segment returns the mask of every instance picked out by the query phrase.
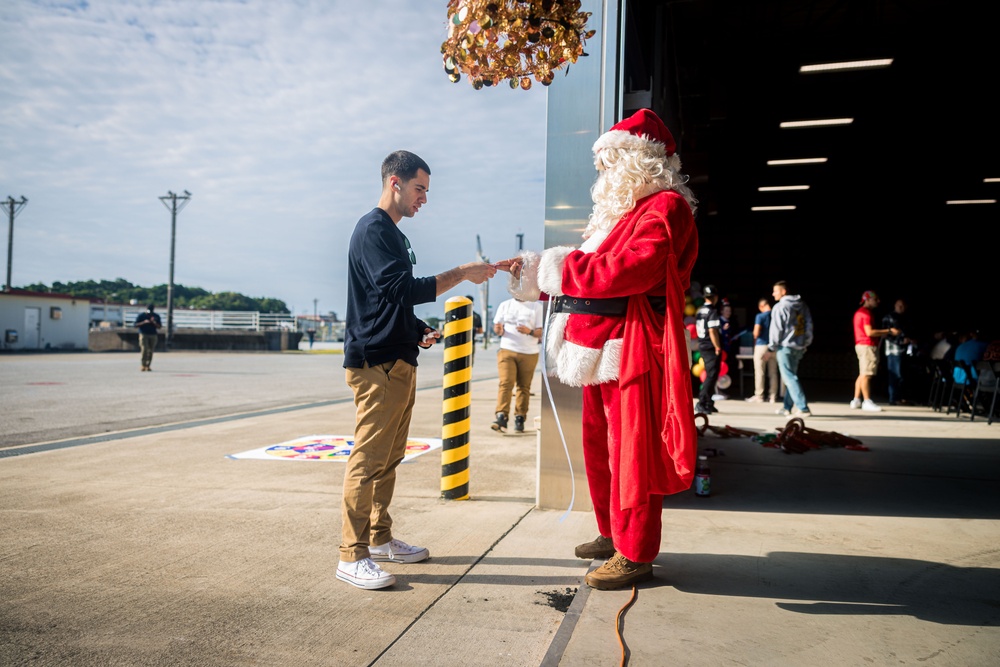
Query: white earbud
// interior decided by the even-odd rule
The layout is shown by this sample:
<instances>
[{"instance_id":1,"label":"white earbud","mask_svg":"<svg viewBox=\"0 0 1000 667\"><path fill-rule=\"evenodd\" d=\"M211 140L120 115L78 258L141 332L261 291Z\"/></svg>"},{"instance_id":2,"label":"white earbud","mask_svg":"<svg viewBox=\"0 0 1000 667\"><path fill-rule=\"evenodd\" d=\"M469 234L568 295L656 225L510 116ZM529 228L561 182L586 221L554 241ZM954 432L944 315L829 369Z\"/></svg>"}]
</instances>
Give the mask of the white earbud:
<instances>
[{"instance_id":1,"label":"white earbud","mask_svg":"<svg viewBox=\"0 0 1000 667\"><path fill-rule=\"evenodd\" d=\"M396 182L393 186L395 190L399 191L400 189L398 182L397 184Z\"/></svg>"}]
</instances>

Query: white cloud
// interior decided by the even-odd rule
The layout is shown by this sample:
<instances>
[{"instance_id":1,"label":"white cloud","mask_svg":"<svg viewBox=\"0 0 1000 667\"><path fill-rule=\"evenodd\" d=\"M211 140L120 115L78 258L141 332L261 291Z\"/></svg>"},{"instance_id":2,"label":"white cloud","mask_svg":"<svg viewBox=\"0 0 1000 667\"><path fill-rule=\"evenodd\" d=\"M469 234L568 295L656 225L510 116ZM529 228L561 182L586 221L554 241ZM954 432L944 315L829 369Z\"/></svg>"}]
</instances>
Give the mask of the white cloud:
<instances>
[{"instance_id":1,"label":"white cloud","mask_svg":"<svg viewBox=\"0 0 1000 667\"><path fill-rule=\"evenodd\" d=\"M186 189L194 195L177 220L176 283L283 299L298 312L312 312L313 303L342 315L346 299L345 244L356 220L378 202L380 160L390 151L404 147L425 157L433 170L429 202L416 218L403 222L419 256L418 273L433 274L474 258L476 235L481 235L484 252L495 259L514 253L516 232L524 232L526 247L542 246L545 121L545 90L473 89L465 82L450 84L441 67L440 45L445 36L446 4L388 0L365 2L159 2L139 0L87 4L9 0L0 11L0 39L5 45L0 67L0 197L30 198L15 224L13 284L122 277L145 286L168 281L170 215L156 197ZM474 292L467 283L417 313L442 311L446 297ZM505 294L495 280L490 299L496 304Z\"/></svg>"}]
</instances>

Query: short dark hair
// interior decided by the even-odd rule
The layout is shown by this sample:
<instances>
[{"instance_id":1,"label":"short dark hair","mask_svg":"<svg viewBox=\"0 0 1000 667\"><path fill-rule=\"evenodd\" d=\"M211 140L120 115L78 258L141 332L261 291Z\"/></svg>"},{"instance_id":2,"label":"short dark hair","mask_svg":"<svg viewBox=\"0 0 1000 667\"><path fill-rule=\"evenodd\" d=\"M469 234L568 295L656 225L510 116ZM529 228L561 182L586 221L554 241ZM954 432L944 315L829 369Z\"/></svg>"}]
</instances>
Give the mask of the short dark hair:
<instances>
[{"instance_id":1,"label":"short dark hair","mask_svg":"<svg viewBox=\"0 0 1000 667\"><path fill-rule=\"evenodd\" d=\"M147 305L147 310L149 311L153 311L156 305L151 303Z\"/></svg>"},{"instance_id":2,"label":"short dark hair","mask_svg":"<svg viewBox=\"0 0 1000 667\"><path fill-rule=\"evenodd\" d=\"M781 280L774 282L774 286L783 288L787 292L788 290L787 281Z\"/></svg>"},{"instance_id":3,"label":"short dark hair","mask_svg":"<svg viewBox=\"0 0 1000 667\"><path fill-rule=\"evenodd\" d=\"M415 154L404 150L399 150L390 154L383 160L381 168L381 174L382 182L385 183L390 176L394 175L407 182L416 176L418 171L422 169L429 175L431 174L430 168L424 160Z\"/></svg>"}]
</instances>

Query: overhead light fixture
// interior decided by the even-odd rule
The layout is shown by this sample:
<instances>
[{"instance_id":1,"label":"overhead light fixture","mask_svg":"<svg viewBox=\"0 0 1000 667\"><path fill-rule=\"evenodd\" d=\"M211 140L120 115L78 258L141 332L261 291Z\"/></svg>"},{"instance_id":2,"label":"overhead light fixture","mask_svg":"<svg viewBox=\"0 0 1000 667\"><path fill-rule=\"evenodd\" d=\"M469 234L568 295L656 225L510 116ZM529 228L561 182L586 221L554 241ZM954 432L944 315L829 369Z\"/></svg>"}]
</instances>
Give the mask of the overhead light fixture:
<instances>
[{"instance_id":1,"label":"overhead light fixture","mask_svg":"<svg viewBox=\"0 0 1000 667\"><path fill-rule=\"evenodd\" d=\"M1000 177L996 178L988 177L989 178L984 178L983 181L985 183L991 183L1000 182Z\"/></svg>"},{"instance_id":2,"label":"overhead light fixture","mask_svg":"<svg viewBox=\"0 0 1000 667\"><path fill-rule=\"evenodd\" d=\"M766 164L770 166L779 165L804 164L819 163L824 163L828 161L828 158L822 157L817 158L782 159L768 160Z\"/></svg>"},{"instance_id":3,"label":"overhead light fixture","mask_svg":"<svg viewBox=\"0 0 1000 667\"><path fill-rule=\"evenodd\" d=\"M795 121L785 121L780 123L780 128L792 128L841 125L847 125L853 123L854 118L832 118L830 119L822 119Z\"/></svg>"},{"instance_id":4,"label":"overhead light fixture","mask_svg":"<svg viewBox=\"0 0 1000 667\"><path fill-rule=\"evenodd\" d=\"M886 59L877 59L839 62L823 63L801 66L799 70L801 74L842 71L860 69L869 69L889 67L892 63L894 59L888 58Z\"/></svg>"},{"instance_id":5,"label":"overhead light fixture","mask_svg":"<svg viewBox=\"0 0 1000 667\"><path fill-rule=\"evenodd\" d=\"M994 199L972 199L968 200L947 200L945 204L949 205L981 204L996 204L998 200Z\"/></svg>"},{"instance_id":6,"label":"overhead light fixture","mask_svg":"<svg viewBox=\"0 0 1000 667\"><path fill-rule=\"evenodd\" d=\"M758 187L758 191L764 192L779 191L786 191L807 190L811 187L807 185L790 185L786 186L764 186Z\"/></svg>"},{"instance_id":7,"label":"overhead light fixture","mask_svg":"<svg viewBox=\"0 0 1000 667\"><path fill-rule=\"evenodd\" d=\"M791 210L795 210L797 206L791 205L784 205L782 206L757 206L751 207L751 211L774 211Z\"/></svg>"}]
</instances>

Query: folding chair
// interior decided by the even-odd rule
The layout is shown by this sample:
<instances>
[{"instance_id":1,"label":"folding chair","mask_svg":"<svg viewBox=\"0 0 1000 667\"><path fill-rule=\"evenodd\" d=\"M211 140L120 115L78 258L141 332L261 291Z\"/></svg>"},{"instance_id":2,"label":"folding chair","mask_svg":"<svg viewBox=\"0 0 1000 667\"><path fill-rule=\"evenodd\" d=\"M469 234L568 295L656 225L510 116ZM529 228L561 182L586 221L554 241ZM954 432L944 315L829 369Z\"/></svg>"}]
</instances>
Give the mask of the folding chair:
<instances>
[{"instance_id":1,"label":"folding chair","mask_svg":"<svg viewBox=\"0 0 1000 667\"><path fill-rule=\"evenodd\" d=\"M950 362L943 360L931 360L928 365L931 377L930 391L928 400L928 404L935 411L941 411L945 393L950 389L950 385L952 381L952 368Z\"/></svg>"},{"instance_id":2,"label":"folding chair","mask_svg":"<svg viewBox=\"0 0 1000 667\"><path fill-rule=\"evenodd\" d=\"M970 421L974 420L976 407L978 403L980 393L984 393L984 404L985 402L986 394L992 394L989 409L985 411L988 425L992 423L993 416L995 411L998 391L998 375L1000 375L1000 361L995 362L985 361L979 361L976 365L978 376L977 382L971 405L972 413L970 417Z\"/></svg>"},{"instance_id":3,"label":"folding chair","mask_svg":"<svg viewBox=\"0 0 1000 667\"><path fill-rule=\"evenodd\" d=\"M964 382L959 382L953 379L951 389L949 393L948 406L946 414L950 414L954 406L957 418L961 417L964 408L972 412L972 406L970 402L972 388L975 382L972 377L972 367L965 361L958 360L952 362L953 369L959 369L963 371L964 378Z\"/></svg>"}]
</instances>

